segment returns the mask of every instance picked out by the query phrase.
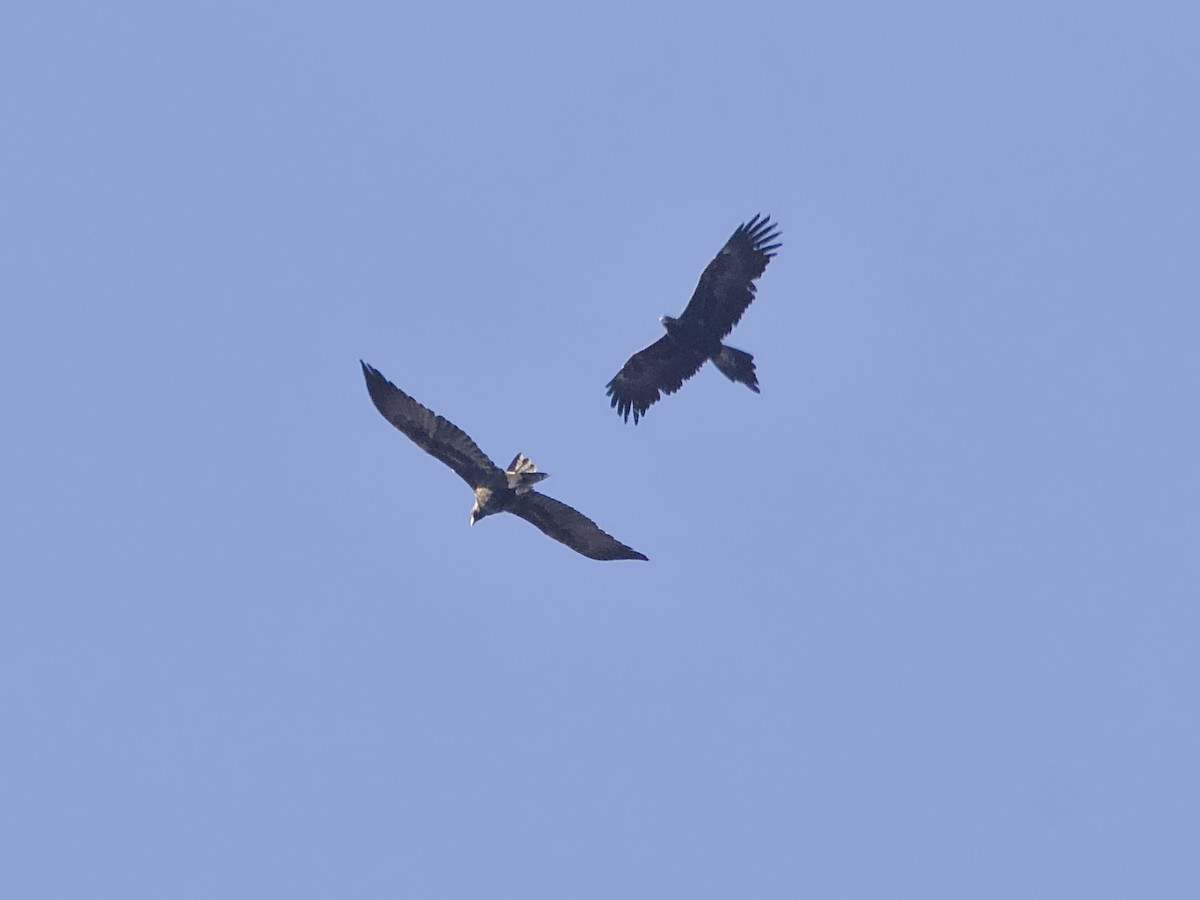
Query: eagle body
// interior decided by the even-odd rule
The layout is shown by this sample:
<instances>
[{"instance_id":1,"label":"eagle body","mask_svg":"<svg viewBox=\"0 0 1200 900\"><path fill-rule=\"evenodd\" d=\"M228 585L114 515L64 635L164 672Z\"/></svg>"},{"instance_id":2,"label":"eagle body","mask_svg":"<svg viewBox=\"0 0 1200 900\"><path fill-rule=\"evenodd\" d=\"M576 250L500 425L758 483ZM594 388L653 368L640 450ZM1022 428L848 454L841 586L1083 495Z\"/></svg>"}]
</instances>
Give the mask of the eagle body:
<instances>
[{"instance_id":1,"label":"eagle body","mask_svg":"<svg viewBox=\"0 0 1200 900\"><path fill-rule=\"evenodd\" d=\"M663 315L660 321L667 333L676 345L675 353L685 353L689 351L706 359L710 359L718 354L722 345L720 339L704 328L701 322L683 320Z\"/></svg>"},{"instance_id":2,"label":"eagle body","mask_svg":"<svg viewBox=\"0 0 1200 900\"><path fill-rule=\"evenodd\" d=\"M476 502L471 514L471 524L489 515L508 510L518 499L532 490L534 484L548 477L548 473L537 472L536 467L529 459L519 452L503 475L503 480L494 476L489 479L489 484L474 487Z\"/></svg>"},{"instance_id":3,"label":"eagle body","mask_svg":"<svg viewBox=\"0 0 1200 900\"><path fill-rule=\"evenodd\" d=\"M770 217L756 216L738 228L703 272L691 299L680 317L663 316L660 320L667 333L656 342L633 355L606 387L611 405L626 422L632 413L635 424L663 394L673 394L709 360L729 379L759 393L753 355L722 343L755 298L756 282L780 246L778 226L770 224Z\"/></svg>"},{"instance_id":4,"label":"eagle body","mask_svg":"<svg viewBox=\"0 0 1200 900\"><path fill-rule=\"evenodd\" d=\"M506 470L502 470L484 454L467 434L446 419L437 415L388 381L378 370L362 362L362 369L370 397L381 415L422 449L455 471L472 489L476 500L471 512L471 524L494 513L509 512L526 520L550 537L591 559L601 560L648 559L645 555L623 544L602 530L590 519L571 507L534 490L534 485L549 476L538 471L530 459L518 452Z\"/></svg>"}]
</instances>

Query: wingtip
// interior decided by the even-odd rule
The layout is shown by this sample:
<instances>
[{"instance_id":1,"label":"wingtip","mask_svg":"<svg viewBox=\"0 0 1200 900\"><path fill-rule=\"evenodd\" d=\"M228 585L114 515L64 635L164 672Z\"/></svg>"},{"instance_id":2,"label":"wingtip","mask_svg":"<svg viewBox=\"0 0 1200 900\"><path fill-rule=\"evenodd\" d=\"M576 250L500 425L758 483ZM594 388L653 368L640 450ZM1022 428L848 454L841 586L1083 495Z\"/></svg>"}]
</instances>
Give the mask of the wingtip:
<instances>
[{"instance_id":1,"label":"wingtip","mask_svg":"<svg viewBox=\"0 0 1200 900\"><path fill-rule=\"evenodd\" d=\"M592 558L603 561L649 561L649 558L644 554L625 545L620 545L603 554L594 556Z\"/></svg>"},{"instance_id":2,"label":"wingtip","mask_svg":"<svg viewBox=\"0 0 1200 900\"><path fill-rule=\"evenodd\" d=\"M372 396L375 400L377 392L383 389L384 385L391 385L382 373L371 365L360 359L363 376L367 387Z\"/></svg>"}]
</instances>

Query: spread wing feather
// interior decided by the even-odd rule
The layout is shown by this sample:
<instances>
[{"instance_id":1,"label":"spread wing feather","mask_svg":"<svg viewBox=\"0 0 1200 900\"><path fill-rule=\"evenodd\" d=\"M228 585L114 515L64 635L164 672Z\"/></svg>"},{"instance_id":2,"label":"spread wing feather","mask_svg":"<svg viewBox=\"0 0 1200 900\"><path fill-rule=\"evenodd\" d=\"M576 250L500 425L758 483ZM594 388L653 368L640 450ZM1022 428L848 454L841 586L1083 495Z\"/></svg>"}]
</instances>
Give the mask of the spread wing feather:
<instances>
[{"instance_id":1,"label":"spread wing feather","mask_svg":"<svg viewBox=\"0 0 1200 900\"><path fill-rule=\"evenodd\" d=\"M761 218L757 215L739 227L703 272L693 295L680 318L681 322L701 327L706 333L717 339L722 339L728 335L754 299L756 290L754 281L760 277L780 246L778 226L770 224L770 217Z\"/></svg>"},{"instance_id":2,"label":"spread wing feather","mask_svg":"<svg viewBox=\"0 0 1200 900\"><path fill-rule=\"evenodd\" d=\"M631 411L636 423L663 394L670 394L680 389L684 381L693 376L706 360L705 356L680 344L667 334L631 357L607 386L607 392L611 399L610 404L627 423Z\"/></svg>"},{"instance_id":3,"label":"spread wing feather","mask_svg":"<svg viewBox=\"0 0 1200 900\"><path fill-rule=\"evenodd\" d=\"M465 432L444 418L437 415L391 383L376 369L362 361L363 372L370 396L379 412L392 424L425 451L451 468L473 488L504 480L504 473L485 455Z\"/></svg>"},{"instance_id":4,"label":"spread wing feather","mask_svg":"<svg viewBox=\"0 0 1200 900\"><path fill-rule=\"evenodd\" d=\"M599 528L596 523L573 508L548 496L533 491L520 496L507 510L531 523L547 535L583 555L596 560L649 559L645 555L623 544Z\"/></svg>"}]
</instances>

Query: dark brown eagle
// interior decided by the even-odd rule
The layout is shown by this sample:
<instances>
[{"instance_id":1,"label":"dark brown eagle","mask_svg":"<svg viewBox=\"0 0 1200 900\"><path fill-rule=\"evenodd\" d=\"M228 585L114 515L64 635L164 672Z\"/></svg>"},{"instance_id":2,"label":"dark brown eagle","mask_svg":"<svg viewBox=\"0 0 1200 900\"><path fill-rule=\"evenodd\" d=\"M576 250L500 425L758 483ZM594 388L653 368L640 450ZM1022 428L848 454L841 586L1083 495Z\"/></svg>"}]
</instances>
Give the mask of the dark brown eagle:
<instances>
[{"instance_id":1,"label":"dark brown eagle","mask_svg":"<svg viewBox=\"0 0 1200 900\"><path fill-rule=\"evenodd\" d=\"M533 485L547 477L547 473L539 473L531 460L518 453L506 470L502 470L484 454L467 434L447 420L437 415L388 381L379 371L362 361L362 369L371 398L382 415L421 448L454 470L473 490L476 498L471 514L471 524L493 513L510 512L528 521L547 535L583 555L596 560L649 559L642 554L621 543L603 531L591 520L571 507L533 490Z\"/></svg>"},{"instance_id":2,"label":"dark brown eagle","mask_svg":"<svg viewBox=\"0 0 1200 900\"><path fill-rule=\"evenodd\" d=\"M631 411L635 424L662 395L674 393L710 359L730 381L743 383L755 393L759 392L752 354L722 344L755 297L755 280L760 277L780 246L778 227L770 225L770 218L757 216L739 227L703 272L690 302L679 317L663 316L660 320L667 332L659 340L633 355L606 387L612 405L627 423Z\"/></svg>"}]
</instances>

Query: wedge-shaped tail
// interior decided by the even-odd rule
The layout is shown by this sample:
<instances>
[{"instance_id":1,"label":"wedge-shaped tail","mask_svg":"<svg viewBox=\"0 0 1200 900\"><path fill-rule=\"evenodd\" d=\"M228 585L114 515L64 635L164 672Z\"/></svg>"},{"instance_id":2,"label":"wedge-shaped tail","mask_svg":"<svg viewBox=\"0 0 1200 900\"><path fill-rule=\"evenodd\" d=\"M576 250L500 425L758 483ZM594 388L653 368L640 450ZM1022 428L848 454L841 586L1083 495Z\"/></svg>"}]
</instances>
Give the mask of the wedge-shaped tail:
<instances>
[{"instance_id":1,"label":"wedge-shaped tail","mask_svg":"<svg viewBox=\"0 0 1200 900\"><path fill-rule=\"evenodd\" d=\"M743 384L756 393L760 393L752 354L731 347L727 345L723 345L719 353L712 358L714 363L720 372L733 382Z\"/></svg>"},{"instance_id":2,"label":"wedge-shaped tail","mask_svg":"<svg viewBox=\"0 0 1200 900\"><path fill-rule=\"evenodd\" d=\"M526 493L532 490L533 485L549 477L549 473L539 473L532 461L519 452L510 464L505 473L509 489L514 490L518 496Z\"/></svg>"}]
</instances>

